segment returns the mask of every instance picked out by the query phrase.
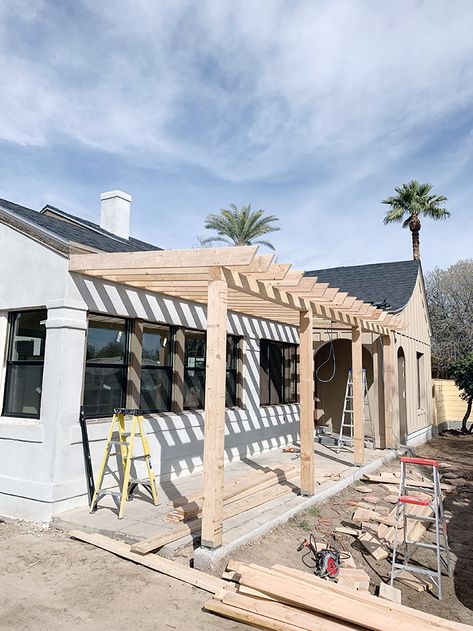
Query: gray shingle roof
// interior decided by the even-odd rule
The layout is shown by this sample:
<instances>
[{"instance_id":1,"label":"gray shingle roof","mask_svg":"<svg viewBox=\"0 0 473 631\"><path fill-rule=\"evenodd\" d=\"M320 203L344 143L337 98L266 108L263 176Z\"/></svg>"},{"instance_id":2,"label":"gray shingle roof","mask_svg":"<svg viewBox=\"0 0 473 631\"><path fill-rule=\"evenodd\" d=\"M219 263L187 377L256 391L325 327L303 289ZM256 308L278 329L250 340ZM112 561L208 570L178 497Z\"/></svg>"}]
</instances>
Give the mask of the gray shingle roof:
<instances>
[{"instance_id":1,"label":"gray shingle roof","mask_svg":"<svg viewBox=\"0 0 473 631\"><path fill-rule=\"evenodd\" d=\"M325 282L366 302L381 306L391 312L398 312L406 306L413 292L420 267L420 261L409 260L405 261L361 265L306 271L304 276L316 276L320 282Z\"/></svg>"},{"instance_id":2,"label":"gray shingle roof","mask_svg":"<svg viewBox=\"0 0 473 631\"><path fill-rule=\"evenodd\" d=\"M35 225L48 231L69 242L74 242L106 252L120 252L133 251L160 250L161 248L131 237L128 240L117 236L104 230L98 225L50 206L44 209L49 208L53 211L75 222L73 223L59 219L0 198L0 207Z\"/></svg>"}]
</instances>

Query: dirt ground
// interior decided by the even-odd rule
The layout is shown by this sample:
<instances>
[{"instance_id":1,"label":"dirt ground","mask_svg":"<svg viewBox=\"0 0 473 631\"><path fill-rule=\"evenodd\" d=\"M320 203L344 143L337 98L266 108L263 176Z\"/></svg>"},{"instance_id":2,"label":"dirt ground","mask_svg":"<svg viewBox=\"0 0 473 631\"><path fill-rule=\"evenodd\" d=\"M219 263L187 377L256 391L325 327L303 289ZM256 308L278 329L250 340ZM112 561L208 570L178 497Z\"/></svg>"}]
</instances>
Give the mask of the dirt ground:
<instances>
[{"instance_id":1,"label":"dirt ground","mask_svg":"<svg viewBox=\"0 0 473 631\"><path fill-rule=\"evenodd\" d=\"M192 630L225 631L239 631L251 628L232 621L218 618L202 610L202 605L212 596L206 592L120 558L82 542L69 539L67 535L55 530L41 530L28 525L13 522L0 524L0 631L36 631L40 630L75 631L121 631L139 629L150 631Z\"/></svg>"},{"instance_id":2,"label":"dirt ground","mask_svg":"<svg viewBox=\"0 0 473 631\"><path fill-rule=\"evenodd\" d=\"M444 481L455 484L455 490L447 496L444 502L445 511L451 513L448 528L449 543L454 566L453 578L444 576L443 583L444 594L441 602L430 592L419 593L408 587L396 585L402 591L402 604L452 620L473 625L473 436L447 436L436 438L416 451L416 455L433 458L452 465L444 470L460 477ZM347 503L351 500L362 500L362 494L352 486L336 496L300 514L289 523L276 529L264 537L236 553L237 560L268 566L279 563L311 572L304 565L302 559L303 552L297 552L298 544L311 532L317 535L316 540L330 542L340 549L351 552L358 568L366 569L371 578L371 593L375 594L381 580L387 581L390 573L389 559L378 562L368 554L353 536L336 533L336 539L333 538L333 529L338 525L349 525L355 508ZM422 550L413 559L423 566L434 567L434 552ZM369 484L375 495L381 498L389 493L381 484ZM399 464L397 460L384 467L382 471L399 471ZM427 533L426 541L433 541L432 533ZM390 508L392 504L381 504Z\"/></svg>"},{"instance_id":3,"label":"dirt ground","mask_svg":"<svg viewBox=\"0 0 473 631\"><path fill-rule=\"evenodd\" d=\"M202 630L243 631L251 627L214 616L201 610L210 594L83 543L69 539L67 535L53 529L43 530L28 524L0 521L0 630L31 631L40 629L77 630L121 630L140 627L150 630ZM454 566L453 578L444 577L444 599L440 602L429 592L418 593L407 587L401 587L403 604L453 620L473 625L473 538L470 526L473 522L473 437L449 436L435 439L417 451L419 455L434 457L452 466L445 470L459 477L448 481L455 485L455 490L446 497L445 507L450 513L449 534ZM344 522L349 523L354 509L347 501L363 499L361 494L353 487L300 515L295 519L234 554L234 559L269 566L277 562L309 571L302 562L302 553L297 551L298 543L312 531L318 539L328 541L352 553L358 567L366 569L372 580L371 592L375 593L376 586L389 575L389 561L377 562L365 553L356 539L347 535L338 535L336 540L331 539L334 528ZM432 552L416 555L415 560L425 565L433 562ZM373 494L382 497L389 493L382 485L372 484ZM384 469L398 471L398 462L393 462Z\"/></svg>"}]
</instances>

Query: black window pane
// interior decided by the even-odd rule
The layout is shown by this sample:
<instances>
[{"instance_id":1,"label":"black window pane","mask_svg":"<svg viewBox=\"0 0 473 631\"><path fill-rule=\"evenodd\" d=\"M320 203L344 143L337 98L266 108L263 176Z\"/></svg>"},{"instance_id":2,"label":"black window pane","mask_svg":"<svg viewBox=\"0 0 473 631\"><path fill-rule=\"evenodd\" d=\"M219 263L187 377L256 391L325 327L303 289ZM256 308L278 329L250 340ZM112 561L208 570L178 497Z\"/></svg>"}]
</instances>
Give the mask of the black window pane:
<instances>
[{"instance_id":1,"label":"black window pane","mask_svg":"<svg viewBox=\"0 0 473 631\"><path fill-rule=\"evenodd\" d=\"M118 364L124 362L126 354L126 320L116 320L99 316L90 316L87 338L87 363L112 364Z\"/></svg>"},{"instance_id":2,"label":"black window pane","mask_svg":"<svg viewBox=\"0 0 473 631\"><path fill-rule=\"evenodd\" d=\"M166 411L170 410L172 373L170 368L155 368L143 367L141 374L141 401L140 406L143 411L148 412L155 412Z\"/></svg>"},{"instance_id":3,"label":"black window pane","mask_svg":"<svg viewBox=\"0 0 473 631\"><path fill-rule=\"evenodd\" d=\"M14 314L13 321L12 341L9 354L9 360L14 361L44 361L44 352L46 331L44 323L47 317L47 310L40 311L27 311Z\"/></svg>"},{"instance_id":4,"label":"black window pane","mask_svg":"<svg viewBox=\"0 0 473 631\"><path fill-rule=\"evenodd\" d=\"M144 327L142 345L142 366L169 366L171 358L170 345L170 329L167 327Z\"/></svg>"},{"instance_id":5,"label":"black window pane","mask_svg":"<svg viewBox=\"0 0 473 631\"><path fill-rule=\"evenodd\" d=\"M5 395L4 414L8 416L24 416L39 417L40 413L41 392L43 369L43 363L35 365L27 364L13 364L8 366Z\"/></svg>"},{"instance_id":6,"label":"black window pane","mask_svg":"<svg viewBox=\"0 0 473 631\"><path fill-rule=\"evenodd\" d=\"M118 366L114 367L101 367L87 366L85 374L84 403L84 408L86 416L90 417L97 416L107 416L113 414L114 408L121 407L125 404L124 398L125 390L124 386L125 382L125 367Z\"/></svg>"},{"instance_id":7,"label":"black window pane","mask_svg":"<svg viewBox=\"0 0 473 631\"><path fill-rule=\"evenodd\" d=\"M196 331L185 331L185 366L189 368L205 368L206 354L206 335L204 332Z\"/></svg>"},{"instance_id":8,"label":"black window pane","mask_svg":"<svg viewBox=\"0 0 473 631\"><path fill-rule=\"evenodd\" d=\"M226 375L226 407L231 407L236 406L236 370L227 370Z\"/></svg>"},{"instance_id":9,"label":"black window pane","mask_svg":"<svg viewBox=\"0 0 473 631\"><path fill-rule=\"evenodd\" d=\"M291 403L297 401L297 348L295 345L265 340L261 340L260 345L260 401L261 405L274 405L282 403Z\"/></svg>"},{"instance_id":10,"label":"black window pane","mask_svg":"<svg viewBox=\"0 0 473 631\"><path fill-rule=\"evenodd\" d=\"M188 409L200 408L199 409L204 408L205 398L205 368L188 368L186 367L184 371L184 407Z\"/></svg>"}]
</instances>

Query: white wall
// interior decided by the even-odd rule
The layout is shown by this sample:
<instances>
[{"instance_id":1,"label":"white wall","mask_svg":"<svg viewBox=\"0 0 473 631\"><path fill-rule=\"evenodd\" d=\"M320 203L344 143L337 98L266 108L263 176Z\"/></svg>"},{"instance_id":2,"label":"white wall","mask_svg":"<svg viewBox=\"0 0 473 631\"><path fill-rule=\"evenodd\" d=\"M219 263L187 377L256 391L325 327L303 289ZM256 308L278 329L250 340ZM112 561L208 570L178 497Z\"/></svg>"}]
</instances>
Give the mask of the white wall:
<instances>
[{"instance_id":1,"label":"white wall","mask_svg":"<svg viewBox=\"0 0 473 631\"><path fill-rule=\"evenodd\" d=\"M30 238L0 224L0 264L7 272L0 288L0 357L5 358L5 311L43 306L48 308L46 343L40 420L28 420L0 417L0 514L45 522L58 512L87 502L81 438L78 420L82 395L87 315L89 311L197 328L206 330L206 310L204 306L157 295L112 283L67 273L67 258L40 245ZM290 342L298 342L297 330L292 327L230 313L228 317L228 333L246 337L246 349L244 360L244 408L226 411L225 461L253 455L298 440L298 405L288 405L259 408L259 339L264 338ZM164 478L174 478L197 471L202 465L204 414L196 412L160 414L146 417L154 468ZM105 419L88 424L93 464L96 472L103 451L108 424ZM0 366L0 385L5 375L5 359Z\"/></svg>"}]
</instances>

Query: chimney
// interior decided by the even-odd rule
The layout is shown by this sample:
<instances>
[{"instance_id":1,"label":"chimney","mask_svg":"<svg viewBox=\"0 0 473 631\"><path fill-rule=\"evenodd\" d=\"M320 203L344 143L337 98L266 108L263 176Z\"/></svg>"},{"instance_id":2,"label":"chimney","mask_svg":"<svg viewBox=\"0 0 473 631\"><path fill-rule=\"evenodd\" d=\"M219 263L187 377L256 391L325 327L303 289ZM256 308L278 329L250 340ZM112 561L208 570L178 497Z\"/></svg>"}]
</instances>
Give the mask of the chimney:
<instances>
[{"instance_id":1,"label":"chimney","mask_svg":"<svg viewBox=\"0 0 473 631\"><path fill-rule=\"evenodd\" d=\"M120 190L101 193L101 210L100 227L105 230L125 239L129 239L130 209L132 196Z\"/></svg>"}]
</instances>

